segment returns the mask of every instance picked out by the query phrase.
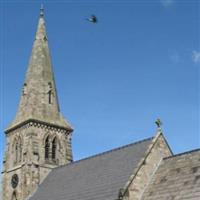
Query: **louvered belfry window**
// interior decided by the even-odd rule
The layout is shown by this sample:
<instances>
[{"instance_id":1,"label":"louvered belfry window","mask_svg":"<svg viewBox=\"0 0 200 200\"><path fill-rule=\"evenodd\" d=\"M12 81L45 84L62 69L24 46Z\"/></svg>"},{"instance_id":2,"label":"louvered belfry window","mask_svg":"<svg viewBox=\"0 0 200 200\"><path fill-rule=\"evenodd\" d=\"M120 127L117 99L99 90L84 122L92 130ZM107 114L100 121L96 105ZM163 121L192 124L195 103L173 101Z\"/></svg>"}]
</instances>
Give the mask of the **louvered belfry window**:
<instances>
[{"instance_id":1,"label":"louvered belfry window","mask_svg":"<svg viewBox=\"0 0 200 200\"><path fill-rule=\"evenodd\" d=\"M48 160L49 158L49 136L48 136L45 141L45 159Z\"/></svg>"},{"instance_id":2,"label":"louvered belfry window","mask_svg":"<svg viewBox=\"0 0 200 200\"><path fill-rule=\"evenodd\" d=\"M15 190L12 195L12 200L17 200L17 196Z\"/></svg>"},{"instance_id":3,"label":"louvered belfry window","mask_svg":"<svg viewBox=\"0 0 200 200\"><path fill-rule=\"evenodd\" d=\"M55 160L56 158L57 142L57 140L55 137L52 143L52 160Z\"/></svg>"},{"instance_id":4,"label":"louvered belfry window","mask_svg":"<svg viewBox=\"0 0 200 200\"><path fill-rule=\"evenodd\" d=\"M18 142L15 142L15 163L19 162L18 161Z\"/></svg>"}]
</instances>

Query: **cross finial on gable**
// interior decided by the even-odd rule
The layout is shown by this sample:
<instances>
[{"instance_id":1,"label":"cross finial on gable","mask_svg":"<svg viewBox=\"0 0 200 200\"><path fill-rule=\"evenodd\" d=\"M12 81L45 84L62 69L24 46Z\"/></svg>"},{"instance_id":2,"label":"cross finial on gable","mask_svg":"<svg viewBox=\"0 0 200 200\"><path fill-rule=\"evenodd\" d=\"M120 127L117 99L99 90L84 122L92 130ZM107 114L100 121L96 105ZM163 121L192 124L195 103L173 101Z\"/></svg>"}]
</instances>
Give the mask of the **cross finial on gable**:
<instances>
[{"instance_id":1,"label":"cross finial on gable","mask_svg":"<svg viewBox=\"0 0 200 200\"><path fill-rule=\"evenodd\" d=\"M162 124L161 120L158 118L155 122L158 128L161 128Z\"/></svg>"}]
</instances>

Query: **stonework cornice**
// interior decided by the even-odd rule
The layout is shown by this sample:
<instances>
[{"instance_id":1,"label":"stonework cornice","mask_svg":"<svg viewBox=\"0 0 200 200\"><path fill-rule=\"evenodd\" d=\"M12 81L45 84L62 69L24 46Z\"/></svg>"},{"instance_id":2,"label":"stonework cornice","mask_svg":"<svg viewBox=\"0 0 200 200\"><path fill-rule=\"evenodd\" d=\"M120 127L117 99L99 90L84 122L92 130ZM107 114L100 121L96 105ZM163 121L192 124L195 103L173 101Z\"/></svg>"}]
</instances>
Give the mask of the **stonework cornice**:
<instances>
[{"instance_id":1,"label":"stonework cornice","mask_svg":"<svg viewBox=\"0 0 200 200\"><path fill-rule=\"evenodd\" d=\"M32 127L40 128L45 130L54 131L66 134L67 135L68 135L73 132L73 129L69 129L65 127L59 126L55 124L52 124L48 123L33 119L28 119L30 120L27 120L9 129L5 130L5 133L8 134L11 132L18 132L23 130L24 129Z\"/></svg>"}]
</instances>

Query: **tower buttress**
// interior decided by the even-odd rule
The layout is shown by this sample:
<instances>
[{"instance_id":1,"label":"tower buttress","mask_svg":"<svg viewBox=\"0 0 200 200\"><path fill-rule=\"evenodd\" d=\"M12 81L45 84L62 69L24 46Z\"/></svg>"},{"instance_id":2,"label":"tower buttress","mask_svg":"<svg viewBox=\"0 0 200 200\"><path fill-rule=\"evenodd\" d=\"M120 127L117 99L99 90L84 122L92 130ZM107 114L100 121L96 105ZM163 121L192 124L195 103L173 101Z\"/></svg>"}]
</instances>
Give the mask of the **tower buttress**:
<instances>
[{"instance_id":1,"label":"tower buttress","mask_svg":"<svg viewBox=\"0 0 200 200\"><path fill-rule=\"evenodd\" d=\"M5 131L7 142L4 161L3 182L3 200L13 200L17 199L24 200L33 193L51 170L56 167L62 165L72 162L71 137L73 130L68 122L64 118L60 112L56 88L52 67L50 54L48 44L48 40L45 26L44 13L43 7L42 9L41 7L38 25L26 76L23 86L18 109L15 118Z\"/></svg>"}]
</instances>

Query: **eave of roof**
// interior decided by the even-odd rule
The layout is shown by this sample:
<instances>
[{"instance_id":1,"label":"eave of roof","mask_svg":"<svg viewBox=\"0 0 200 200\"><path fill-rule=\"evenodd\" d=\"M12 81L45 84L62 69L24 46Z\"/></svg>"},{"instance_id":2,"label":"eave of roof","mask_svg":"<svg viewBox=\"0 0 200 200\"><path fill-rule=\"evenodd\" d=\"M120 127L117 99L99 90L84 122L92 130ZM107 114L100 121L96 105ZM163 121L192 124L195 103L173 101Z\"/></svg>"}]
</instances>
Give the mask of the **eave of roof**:
<instances>
[{"instance_id":1,"label":"eave of roof","mask_svg":"<svg viewBox=\"0 0 200 200\"><path fill-rule=\"evenodd\" d=\"M56 168L50 173L30 200L55 200L55 194L57 200L65 199L66 200L93 200L91 199L100 200L113 200L117 198L119 190L122 189L133 172L138 166L138 163L146 156L146 151L151 143L153 139L152 137L147 139L124 146L102 153L86 158L79 160L67 165Z\"/></svg>"}]
</instances>

